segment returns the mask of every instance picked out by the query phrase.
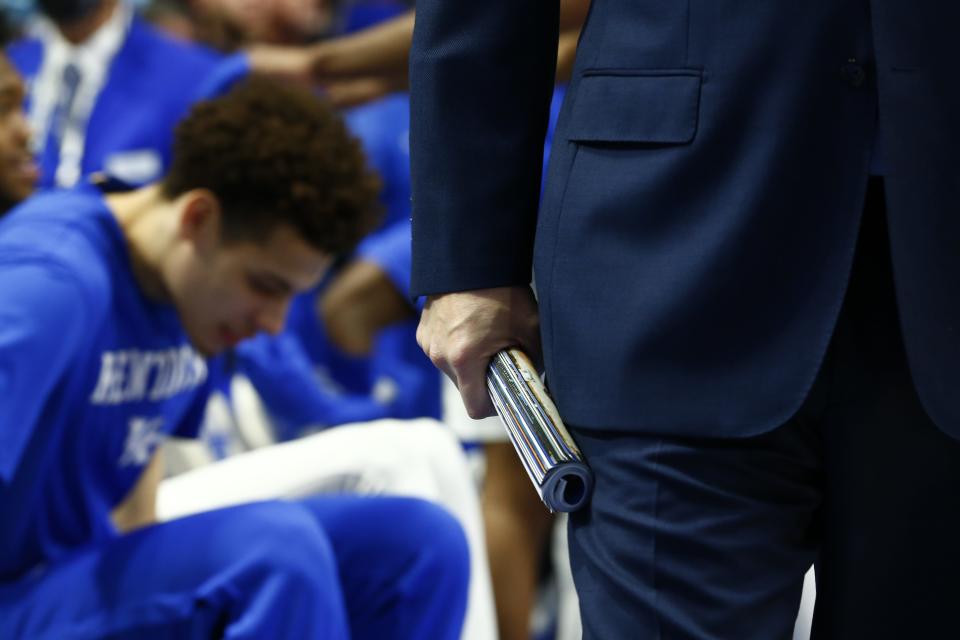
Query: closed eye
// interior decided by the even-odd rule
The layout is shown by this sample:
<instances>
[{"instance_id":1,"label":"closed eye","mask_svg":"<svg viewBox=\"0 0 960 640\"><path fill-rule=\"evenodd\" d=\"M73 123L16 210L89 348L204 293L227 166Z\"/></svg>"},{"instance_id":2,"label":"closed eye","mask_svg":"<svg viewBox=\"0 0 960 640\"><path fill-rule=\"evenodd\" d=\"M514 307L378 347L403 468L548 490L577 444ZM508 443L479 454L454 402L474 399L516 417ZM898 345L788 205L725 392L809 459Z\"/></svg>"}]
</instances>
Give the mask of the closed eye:
<instances>
[{"instance_id":1,"label":"closed eye","mask_svg":"<svg viewBox=\"0 0 960 640\"><path fill-rule=\"evenodd\" d=\"M252 290L262 295L273 297L281 297L289 295L293 290L289 283L275 275L262 273L248 273L246 277L248 285Z\"/></svg>"}]
</instances>

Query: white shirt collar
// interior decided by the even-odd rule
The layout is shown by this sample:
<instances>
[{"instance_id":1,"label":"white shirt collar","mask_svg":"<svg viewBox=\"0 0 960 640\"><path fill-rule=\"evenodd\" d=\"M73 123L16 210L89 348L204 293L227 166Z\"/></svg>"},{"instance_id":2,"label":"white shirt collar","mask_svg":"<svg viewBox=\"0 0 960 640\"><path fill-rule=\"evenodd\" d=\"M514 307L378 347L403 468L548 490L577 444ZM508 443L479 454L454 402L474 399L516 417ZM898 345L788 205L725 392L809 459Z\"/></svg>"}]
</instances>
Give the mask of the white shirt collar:
<instances>
[{"instance_id":1,"label":"white shirt collar","mask_svg":"<svg viewBox=\"0 0 960 640\"><path fill-rule=\"evenodd\" d=\"M87 123L98 95L105 83L114 58L125 42L133 19L133 10L127 3L120 1L109 19L93 34L83 42L76 45L66 40L53 22L44 17L38 17L31 27L32 34L44 43L43 63L31 89L30 119L35 137L36 151L41 152L47 139L52 116L58 102L65 68L72 63L79 73L80 82L66 128L63 132L56 181L60 186L69 186L79 180Z\"/></svg>"}]
</instances>

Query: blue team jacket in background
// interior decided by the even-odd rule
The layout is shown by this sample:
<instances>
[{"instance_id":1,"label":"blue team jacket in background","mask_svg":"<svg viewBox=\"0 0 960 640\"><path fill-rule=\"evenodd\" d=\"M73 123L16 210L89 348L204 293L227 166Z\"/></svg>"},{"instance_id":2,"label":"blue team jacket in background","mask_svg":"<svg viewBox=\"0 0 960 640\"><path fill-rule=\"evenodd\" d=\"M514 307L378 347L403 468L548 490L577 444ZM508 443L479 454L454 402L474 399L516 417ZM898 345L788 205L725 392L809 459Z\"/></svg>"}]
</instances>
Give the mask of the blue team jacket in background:
<instances>
[{"instance_id":1,"label":"blue team jacket in background","mask_svg":"<svg viewBox=\"0 0 960 640\"><path fill-rule=\"evenodd\" d=\"M128 182L143 184L159 179L170 165L174 127L196 101L218 95L249 72L249 62L244 54L225 56L205 47L174 40L135 15L125 39L116 54L89 118L81 167L81 176L112 168L111 173ZM9 46L6 53L29 85L40 71L44 52L42 40L28 37ZM52 155L42 158L40 188L53 187L59 156ZM124 164L143 163L148 158L154 170L147 174L137 172L135 180L127 180L123 173ZM28 91L27 108L31 105Z\"/></svg>"}]
</instances>

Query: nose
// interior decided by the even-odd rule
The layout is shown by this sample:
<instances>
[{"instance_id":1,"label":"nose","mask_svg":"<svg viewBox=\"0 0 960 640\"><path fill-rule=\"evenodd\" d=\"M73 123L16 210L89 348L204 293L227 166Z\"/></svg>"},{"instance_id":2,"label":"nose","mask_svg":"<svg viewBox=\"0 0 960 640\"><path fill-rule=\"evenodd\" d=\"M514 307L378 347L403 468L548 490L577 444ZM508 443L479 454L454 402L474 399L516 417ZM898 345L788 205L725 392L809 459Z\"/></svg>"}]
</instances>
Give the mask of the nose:
<instances>
[{"instance_id":1,"label":"nose","mask_svg":"<svg viewBox=\"0 0 960 640\"><path fill-rule=\"evenodd\" d=\"M290 299L286 296L285 298L272 300L265 302L258 311L255 322L258 330L262 331L275 335L279 334L284 328L286 316L289 308Z\"/></svg>"}]
</instances>

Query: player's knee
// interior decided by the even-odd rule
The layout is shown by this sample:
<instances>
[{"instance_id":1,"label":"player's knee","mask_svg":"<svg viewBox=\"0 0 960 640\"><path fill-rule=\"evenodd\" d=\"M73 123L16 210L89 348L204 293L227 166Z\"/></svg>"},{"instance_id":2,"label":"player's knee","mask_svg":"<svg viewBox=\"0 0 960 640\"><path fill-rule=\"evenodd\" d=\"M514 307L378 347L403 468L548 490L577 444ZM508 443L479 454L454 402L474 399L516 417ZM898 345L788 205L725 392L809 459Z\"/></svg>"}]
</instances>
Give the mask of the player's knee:
<instances>
[{"instance_id":1,"label":"player's knee","mask_svg":"<svg viewBox=\"0 0 960 640\"><path fill-rule=\"evenodd\" d=\"M247 505L236 510L230 522L232 545L236 559L246 564L249 571L262 574L279 575L295 583L327 590L330 582L336 579L336 560L328 537L308 511L298 504L279 501L272 501Z\"/></svg>"},{"instance_id":2,"label":"player's knee","mask_svg":"<svg viewBox=\"0 0 960 640\"><path fill-rule=\"evenodd\" d=\"M345 637L344 605L337 565L329 538L309 512L301 504L271 501L225 509L210 514L213 529L201 528L197 533L205 538L207 553L197 559L214 570L198 593L198 597L212 607L223 607L228 624L242 627L270 624L270 636L260 635L256 637L311 637L338 638Z\"/></svg>"},{"instance_id":3,"label":"player's knee","mask_svg":"<svg viewBox=\"0 0 960 640\"><path fill-rule=\"evenodd\" d=\"M415 560L411 565L426 582L448 590L448 594L453 595L461 591L465 596L469 575L469 550L463 529L460 524L447 510L433 503L415 499L400 499L404 502L402 523L395 532L394 545L406 547L404 555Z\"/></svg>"}]
</instances>

